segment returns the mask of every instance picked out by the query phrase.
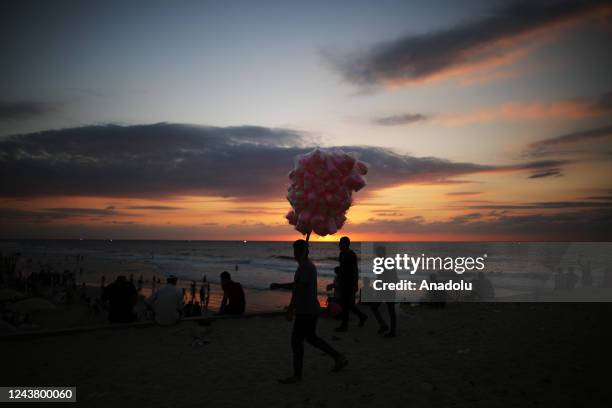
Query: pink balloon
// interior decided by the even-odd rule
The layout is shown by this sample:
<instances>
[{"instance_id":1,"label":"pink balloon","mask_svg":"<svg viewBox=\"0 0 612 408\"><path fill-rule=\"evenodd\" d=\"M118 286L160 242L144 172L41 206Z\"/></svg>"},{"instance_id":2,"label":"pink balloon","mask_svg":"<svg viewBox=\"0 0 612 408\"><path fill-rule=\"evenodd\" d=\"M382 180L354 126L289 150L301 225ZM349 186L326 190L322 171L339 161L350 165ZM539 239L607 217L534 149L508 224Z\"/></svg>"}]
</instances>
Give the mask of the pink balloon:
<instances>
[{"instance_id":1,"label":"pink balloon","mask_svg":"<svg viewBox=\"0 0 612 408\"><path fill-rule=\"evenodd\" d=\"M290 210L286 215L286 217L288 221L291 225L296 225L297 223L298 218L294 210Z\"/></svg>"},{"instance_id":2,"label":"pink balloon","mask_svg":"<svg viewBox=\"0 0 612 408\"><path fill-rule=\"evenodd\" d=\"M351 175L347 177L345 181L345 185L351 189L351 190L358 191L365 186L365 179L360 175L356 173L352 173Z\"/></svg>"},{"instance_id":3,"label":"pink balloon","mask_svg":"<svg viewBox=\"0 0 612 408\"><path fill-rule=\"evenodd\" d=\"M312 229L309 225L305 224L301 224L298 222L299 223L295 226L296 230L305 235L311 232L312 230Z\"/></svg>"},{"instance_id":4,"label":"pink balloon","mask_svg":"<svg viewBox=\"0 0 612 408\"><path fill-rule=\"evenodd\" d=\"M328 225L327 224L327 229L329 233L330 234L334 234L338 229L335 221L333 218L329 218L327 221Z\"/></svg>"},{"instance_id":5,"label":"pink balloon","mask_svg":"<svg viewBox=\"0 0 612 408\"><path fill-rule=\"evenodd\" d=\"M309 224L311 219L311 212L307 210L302 210L298 216L298 222L304 223L305 224Z\"/></svg>"},{"instance_id":6,"label":"pink balloon","mask_svg":"<svg viewBox=\"0 0 612 408\"><path fill-rule=\"evenodd\" d=\"M344 214L340 214L335 217L335 222L338 230L341 229L344 224L346 220L346 218Z\"/></svg>"},{"instance_id":7,"label":"pink balloon","mask_svg":"<svg viewBox=\"0 0 612 408\"><path fill-rule=\"evenodd\" d=\"M339 201L336 195L333 194L328 192L328 193L325 194L325 198L327 202L327 203L330 207L334 207L338 205L339 203Z\"/></svg>"},{"instance_id":8,"label":"pink balloon","mask_svg":"<svg viewBox=\"0 0 612 408\"><path fill-rule=\"evenodd\" d=\"M366 175L368 172L369 168L367 164L361 161L357 161L355 165L355 169L357 170L359 174L364 175Z\"/></svg>"},{"instance_id":9,"label":"pink balloon","mask_svg":"<svg viewBox=\"0 0 612 408\"><path fill-rule=\"evenodd\" d=\"M309 153L296 157L294 168L288 175L291 183L287 191L287 198L294 210L287 212L286 219L301 233L306 234L312 231L322 236L336 233L344 224L346 220L346 212L352 204L352 192L357 191L365 186L365 180L362 176L368 173L368 166L339 149L329 150L317 148Z\"/></svg>"},{"instance_id":10,"label":"pink balloon","mask_svg":"<svg viewBox=\"0 0 612 408\"><path fill-rule=\"evenodd\" d=\"M333 160L327 160L326 164L327 168L327 171L330 176L331 179L339 178L341 175L341 173L333 162Z\"/></svg>"}]
</instances>

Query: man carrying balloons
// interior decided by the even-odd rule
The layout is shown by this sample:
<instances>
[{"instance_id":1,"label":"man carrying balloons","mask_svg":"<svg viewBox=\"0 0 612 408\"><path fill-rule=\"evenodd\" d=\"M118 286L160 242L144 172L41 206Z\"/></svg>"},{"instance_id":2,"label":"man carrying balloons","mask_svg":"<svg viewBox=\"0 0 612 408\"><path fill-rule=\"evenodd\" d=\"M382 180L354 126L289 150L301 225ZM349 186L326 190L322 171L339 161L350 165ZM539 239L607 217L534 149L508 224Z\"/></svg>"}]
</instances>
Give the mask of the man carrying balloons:
<instances>
[{"instance_id":1,"label":"man carrying balloons","mask_svg":"<svg viewBox=\"0 0 612 408\"><path fill-rule=\"evenodd\" d=\"M327 150L317 148L311 152L297 157L294 168L289 174L291 183L288 189L287 198L293 209L286 214L287 221L298 231L306 236L306 240L300 239L293 243L294 257L298 264L293 283L284 284L274 283L270 285L270 289L291 289L292 294L287 316L289 320L295 319L291 339L293 354L293 376L278 381L284 384L301 382L304 350L304 340L334 359L333 371L339 371L349 363L345 357L316 335L316 326L320 308L318 298L317 271L315 266L308 257L309 252L308 241L312 232L322 236L334 234L343 227L346 220L346 213L352 203L352 191L358 191L365 186L364 176L368 170L368 165L339 149ZM347 305L352 302L354 308L356 280L350 276L351 290L346 292ZM354 277L357 272L355 253L349 250L347 262L341 261L341 267L345 265L348 272L351 253L354 257ZM362 325L366 317L361 318Z\"/></svg>"}]
</instances>

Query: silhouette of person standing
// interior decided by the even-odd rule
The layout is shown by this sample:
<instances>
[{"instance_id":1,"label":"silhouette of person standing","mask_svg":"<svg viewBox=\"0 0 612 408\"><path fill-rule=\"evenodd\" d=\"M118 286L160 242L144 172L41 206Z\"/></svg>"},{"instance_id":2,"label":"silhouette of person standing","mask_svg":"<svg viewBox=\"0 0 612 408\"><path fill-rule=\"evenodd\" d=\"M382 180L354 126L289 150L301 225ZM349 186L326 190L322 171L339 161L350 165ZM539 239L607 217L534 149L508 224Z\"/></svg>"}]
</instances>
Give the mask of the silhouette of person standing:
<instances>
[{"instance_id":1,"label":"silhouette of person standing","mask_svg":"<svg viewBox=\"0 0 612 408\"><path fill-rule=\"evenodd\" d=\"M304 341L319 349L334 359L334 365L332 371L339 371L349 363L345 357L316 335L316 326L320 308L317 293L317 269L308 257L308 245L306 241L300 239L293 242L294 258L298 264L293 283L271 283L270 290L285 289L292 289L291 300L287 312L287 320L294 320L291 342L293 354L293 376L278 380L282 384L289 384L298 382L302 380L302 372L304 352Z\"/></svg>"},{"instance_id":2,"label":"silhouette of person standing","mask_svg":"<svg viewBox=\"0 0 612 408\"><path fill-rule=\"evenodd\" d=\"M338 332L344 332L348 330L349 313L352 312L359 317L359 327L363 327L368 316L361 312L355 304L355 294L358 289L359 274L358 269L358 260L355 252L350 249L350 238L345 236L340 239L339 244L340 251L339 260L340 264L338 274L338 289L340 302L342 309L342 325L335 329Z\"/></svg>"},{"instance_id":3,"label":"silhouette of person standing","mask_svg":"<svg viewBox=\"0 0 612 408\"><path fill-rule=\"evenodd\" d=\"M395 292L387 291L384 295L385 299L384 303L385 303L389 317L390 325L387 325L379 310L380 307L383 302L371 302L369 305L375 318L379 324L378 334L383 334L387 338L391 338L396 336L396 315ZM393 269L386 269L382 277L383 282L388 283L396 283L398 280L397 272ZM386 250L383 246L376 247L376 256L384 258L386 257Z\"/></svg>"}]
</instances>

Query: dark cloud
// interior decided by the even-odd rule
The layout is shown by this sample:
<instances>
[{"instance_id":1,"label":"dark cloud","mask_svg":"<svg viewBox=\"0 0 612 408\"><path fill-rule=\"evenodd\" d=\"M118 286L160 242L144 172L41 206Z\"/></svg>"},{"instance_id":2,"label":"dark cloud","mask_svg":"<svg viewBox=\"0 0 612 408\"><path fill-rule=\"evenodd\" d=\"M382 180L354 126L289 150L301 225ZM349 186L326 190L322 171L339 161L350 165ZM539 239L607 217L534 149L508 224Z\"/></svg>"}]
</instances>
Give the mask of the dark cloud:
<instances>
[{"instance_id":1,"label":"dark cloud","mask_svg":"<svg viewBox=\"0 0 612 408\"><path fill-rule=\"evenodd\" d=\"M586 199L593 200L612 200L612 195L607 195L609 196L592 196L586 197Z\"/></svg>"},{"instance_id":2,"label":"dark cloud","mask_svg":"<svg viewBox=\"0 0 612 408\"><path fill-rule=\"evenodd\" d=\"M385 210L375 210L371 212L377 215L377 216L388 217L395 217L405 215L401 212Z\"/></svg>"},{"instance_id":3,"label":"dark cloud","mask_svg":"<svg viewBox=\"0 0 612 408\"><path fill-rule=\"evenodd\" d=\"M445 195L454 196L465 196L478 195L483 193L479 191L461 191L457 192L450 192Z\"/></svg>"},{"instance_id":4,"label":"dark cloud","mask_svg":"<svg viewBox=\"0 0 612 408\"><path fill-rule=\"evenodd\" d=\"M470 208L474 209L511 210L554 209L564 209L587 208L612 208L612 203L602 202L578 201L560 201L558 202L539 202L520 204L485 204L468 206Z\"/></svg>"},{"instance_id":5,"label":"dark cloud","mask_svg":"<svg viewBox=\"0 0 612 408\"><path fill-rule=\"evenodd\" d=\"M393 40L377 44L368 49L362 50L350 55L337 55L329 56L333 64L348 82L367 87L380 85L388 82L395 83L414 81L428 78L456 68L468 66L481 66L489 61L507 56L511 53L509 42L537 30L544 30L557 24L570 22L595 14L604 2L596 1L567 0L538 2L534 1L516 2L472 20L463 22L448 28L417 35L406 35Z\"/></svg>"},{"instance_id":6,"label":"dark cloud","mask_svg":"<svg viewBox=\"0 0 612 408\"><path fill-rule=\"evenodd\" d=\"M405 114L395 115L383 117L375 118L371 121L375 124L383 126L397 126L410 124L418 122L426 121L429 117L429 116L417 113L407 113Z\"/></svg>"},{"instance_id":7,"label":"dark cloud","mask_svg":"<svg viewBox=\"0 0 612 408\"><path fill-rule=\"evenodd\" d=\"M527 178L532 179L551 177L558 177L562 176L561 170L559 169L549 169L547 170L534 173Z\"/></svg>"},{"instance_id":8,"label":"dark cloud","mask_svg":"<svg viewBox=\"0 0 612 408\"><path fill-rule=\"evenodd\" d=\"M482 214L478 213L468 213L470 214L466 214L452 217L449 223L462 224L476 220L482 218Z\"/></svg>"},{"instance_id":9,"label":"dark cloud","mask_svg":"<svg viewBox=\"0 0 612 408\"><path fill-rule=\"evenodd\" d=\"M181 207L170 206L158 205L149 205L147 206L131 206L125 207L126 209L143 210L164 211L172 211L184 209Z\"/></svg>"},{"instance_id":10,"label":"dark cloud","mask_svg":"<svg viewBox=\"0 0 612 408\"><path fill-rule=\"evenodd\" d=\"M49 213L59 214L66 217L83 216L107 216L128 215L128 213L124 213L111 209L104 208L104 209L97 208L65 207L60 208L46 208L42 210Z\"/></svg>"},{"instance_id":11,"label":"dark cloud","mask_svg":"<svg viewBox=\"0 0 612 408\"><path fill-rule=\"evenodd\" d=\"M184 195L215 195L227 197L249 197L269 200L284 197L288 171L293 165L294 157L313 148L307 136L293 130L243 126L222 128L171 124L163 124L128 126L92 126L12 136L0 139L0 197L67 196L152 197L157 198ZM568 161L544 160L506 166L458 162L432 157L414 157L383 148L364 146L341 146L345 151L352 152L371 165L368 191L409 183L464 183L456 177L479 173L541 171L562 166Z\"/></svg>"},{"instance_id":12,"label":"dark cloud","mask_svg":"<svg viewBox=\"0 0 612 408\"><path fill-rule=\"evenodd\" d=\"M246 209L239 208L235 209L227 209L222 212L230 214L253 215L273 215L277 216L283 213L283 210L261 209L262 210L250 209Z\"/></svg>"},{"instance_id":13,"label":"dark cloud","mask_svg":"<svg viewBox=\"0 0 612 408\"><path fill-rule=\"evenodd\" d=\"M546 139L530 144L526 152L526 156L530 156L534 157L555 154L563 154L584 152L588 146L588 143L605 139L612 139L612 125L603 127L570 133ZM608 101L607 103L612 105L612 102ZM608 108L611 112L612 109ZM601 104L602 102L596 102Z\"/></svg>"},{"instance_id":14,"label":"dark cloud","mask_svg":"<svg viewBox=\"0 0 612 408\"><path fill-rule=\"evenodd\" d=\"M57 219L62 219L67 218L63 216L58 214L40 211L35 211L23 210L15 208L0 208L0 220L6 221L27 222L35 221L36 222L52 220Z\"/></svg>"},{"instance_id":15,"label":"dark cloud","mask_svg":"<svg viewBox=\"0 0 612 408\"><path fill-rule=\"evenodd\" d=\"M18 120L25 120L40 116L46 115L57 110L54 106L44 103L32 101L0 101L0 120L5 120L9 121Z\"/></svg>"},{"instance_id":16,"label":"dark cloud","mask_svg":"<svg viewBox=\"0 0 612 408\"><path fill-rule=\"evenodd\" d=\"M95 220L111 216L137 216L139 215L116 211L112 209L86 208L46 208L38 210L24 210L16 208L0 208L0 220L24 223L44 223L57 220L62 220L87 217L91 220Z\"/></svg>"},{"instance_id":17,"label":"dark cloud","mask_svg":"<svg viewBox=\"0 0 612 408\"><path fill-rule=\"evenodd\" d=\"M446 221L428 222L421 217L406 218L402 220L395 219L375 219L356 225L350 225L351 232L379 232L403 234L407 232L429 236L437 234L452 235L454 234L462 240L488 240L503 237L508 240L553 241L612 241L612 212L609 208L596 210L563 212L558 214L515 215L504 212L497 212L484 215L476 213L465 216L458 216Z\"/></svg>"}]
</instances>

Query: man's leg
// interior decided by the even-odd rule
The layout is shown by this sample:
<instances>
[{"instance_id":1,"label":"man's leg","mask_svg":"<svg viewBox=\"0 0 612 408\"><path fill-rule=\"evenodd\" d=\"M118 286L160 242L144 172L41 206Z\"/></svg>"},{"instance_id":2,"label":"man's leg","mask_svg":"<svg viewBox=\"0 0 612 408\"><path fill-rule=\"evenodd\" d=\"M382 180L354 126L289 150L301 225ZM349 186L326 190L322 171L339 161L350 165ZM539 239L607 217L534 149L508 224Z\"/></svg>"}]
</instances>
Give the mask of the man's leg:
<instances>
[{"instance_id":1,"label":"man's leg","mask_svg":"<svg viewBox=\"0 0 612 408\"><path fill-rule=\"evenodd\" d=\"M378 333L381 334L389 330L389 327L384 320L380 313L379 308L381 303L379 302L375 302L377 303L371 303L370 306L371 309L373 314L379 325L379 328Z\"/></svg>"},{"instance_id":2,"label":"man's leg","mask_svg":"<svg viewBox=\"0 0 612 408\"><path fill-rule=\"evenodd\" d=\"M282 384L292 384L301 381L304 350L304 322L298 314L295 318L291 338L291 342L293 357L293 376L277 380Z\"/></svg>"},{"instance_id":3,"label":"man's leg","mask_svg":"<svg viewBox=\"0 0 612 408\"><path fill-rule=\"evenodd\" d=\"M322 351L334 359L335 363L333 371L339 371L347 365L348 361L336 350L325 341L316 335L316 326L318 317L315 315L311 316L307 316L305 320L309 323L304 323L305 334L305 339L308 343Z\"/></svg>"},{"instance_id":4,"label":"man's leg","mask_svg":"<svg viewBox=\"0 0 612 408\"><path fill-rule=\"evenodd\" d=\"M304 341L308 327L309 322L304 319L304 316L296 315L292 332L291 341L293 356L293 362L294 378L302 378L302 373L304 350Z\"/></svg>"},{"instance_id":5,"label":"man's leg","mask_svg":"<svg viewBox=\"0 0 612 408\"><path fill-rule=\"evenodd\" d=\"M359 322L358 327L362 327L367 319L367 315L360 310L355 304L356 298L354 291L350 290L346 297L346 303L347 313L346 324L348 324L348 312L352 312L359 317ZM343 325L345 324L343 321Z\"/></svg>"},{"instance_id":6,"label":"man's leg","mask_svg":"<svg viewBox=\"0 0 612 408\"><path fill-rule=\"evenodd\" d=\"M341 295L340 300L340 304L342 309L341 318L341 325L337 328L334 330L339 331L347 331L348 329L348 324L350 308L350 299L349 297L345 295Z\"/></svg>"},{"instance_id":7,"label":"man's leg","mask_svg":"<svg viewBox=\"0 0 612 408\"><path fill-rule=\"evenodd\" d=\"M386 336L389 337L395 337L396 333L396 306L394 302L386 302L387 307L390 320L390 324L391 328L389 332Z\"/></svg>"},{"instance_id":8,"label":"man's leg","mask_svg":"<svg viewBox=\"0 0 612 408\"><path fill-rule=\"evenodd\" d=\"M368 317L364 312L363 312L356 306L354 298L353 298L351 303L350 304L349 310L351 311L359 317L359 327L363 327L364 324Z\"/></svg>"}]
</instances>

